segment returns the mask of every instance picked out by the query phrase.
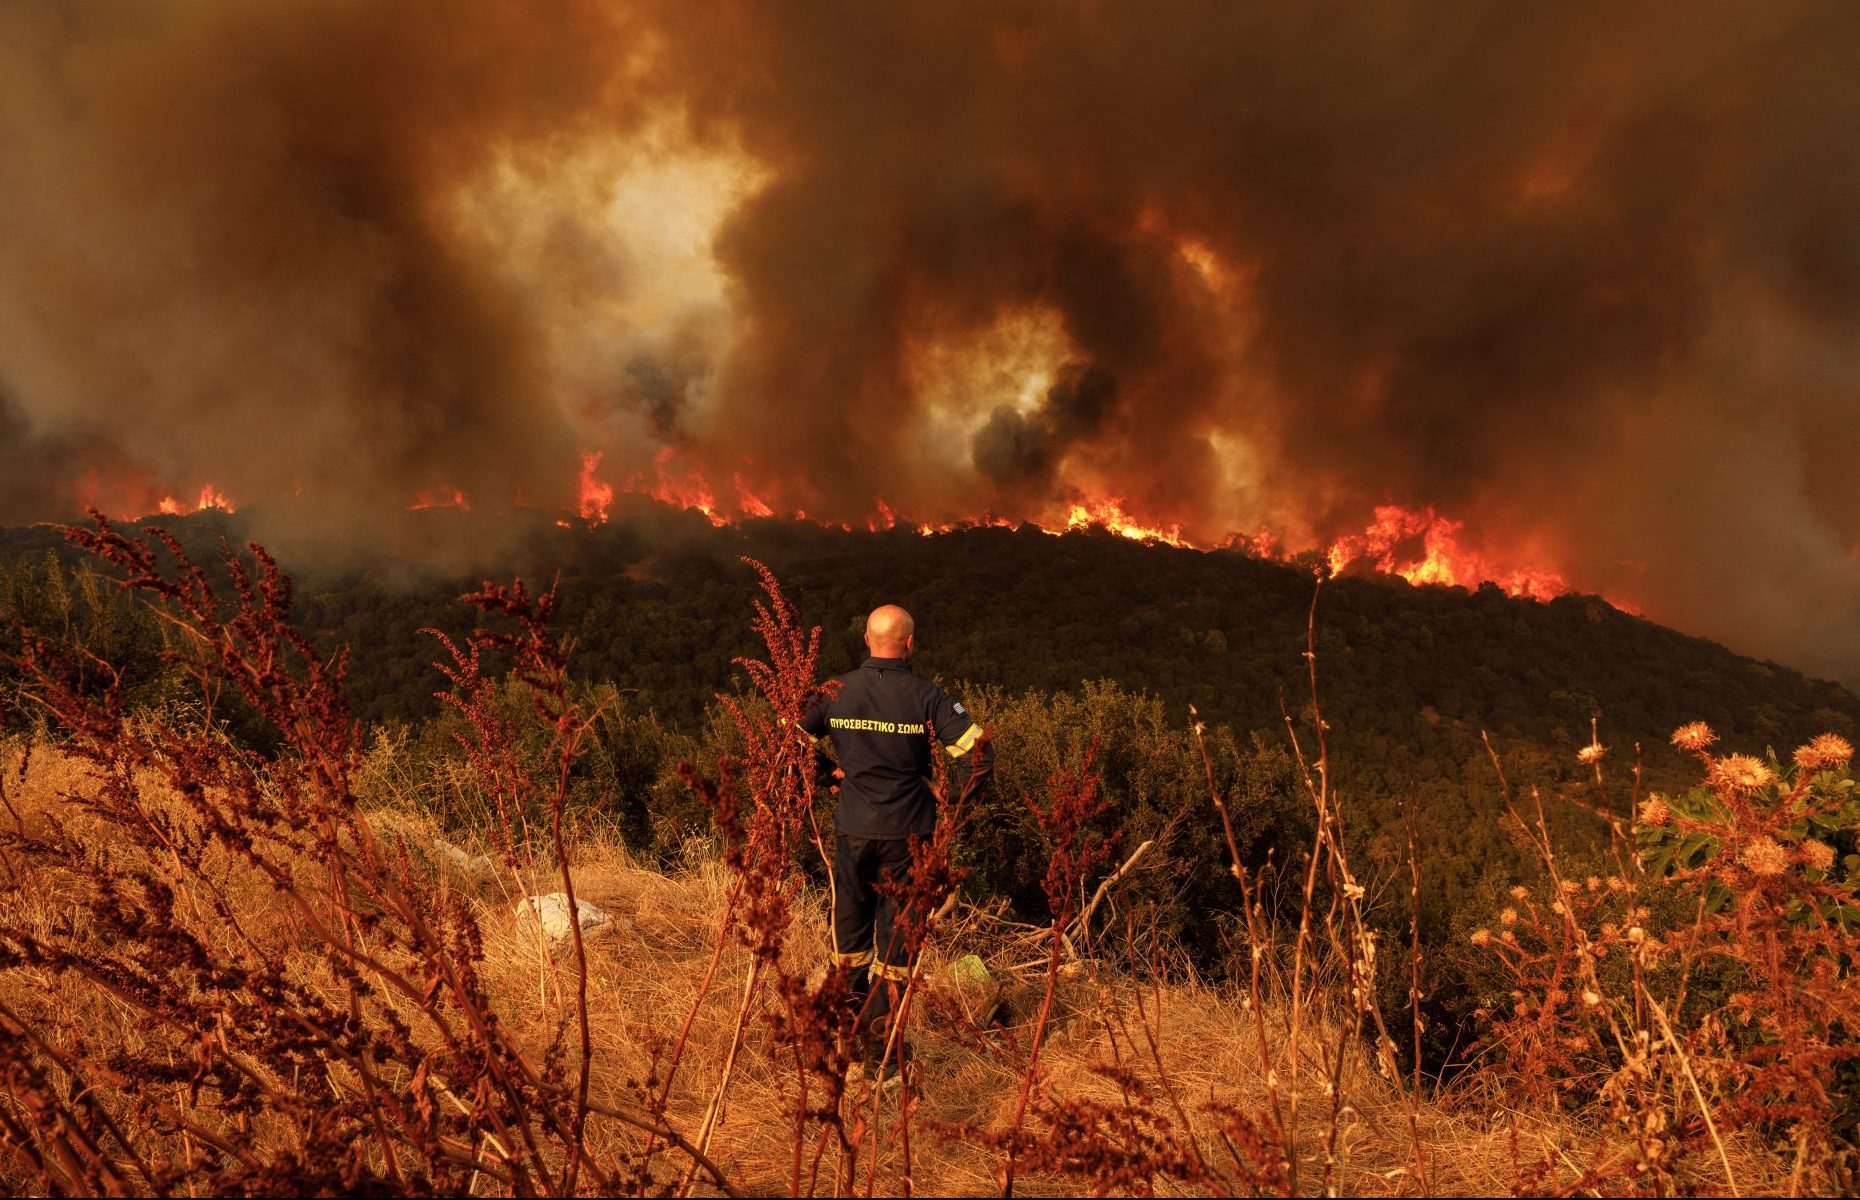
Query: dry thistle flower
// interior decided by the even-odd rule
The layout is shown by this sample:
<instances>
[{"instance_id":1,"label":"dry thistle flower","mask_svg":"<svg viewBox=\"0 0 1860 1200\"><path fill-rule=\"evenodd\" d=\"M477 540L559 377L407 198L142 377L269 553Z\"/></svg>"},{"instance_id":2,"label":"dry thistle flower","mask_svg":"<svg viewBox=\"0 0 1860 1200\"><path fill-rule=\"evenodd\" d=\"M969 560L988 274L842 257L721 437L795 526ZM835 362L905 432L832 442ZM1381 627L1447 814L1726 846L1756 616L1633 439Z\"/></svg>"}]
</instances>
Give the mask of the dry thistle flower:
<instances>
[{"instance_id":1,"label":"dry thistle flower","mask_svg":"<svg viewBox=\"0 0 1860 1200\"><path fill-rule=\"evenodd\" d=\"M1507 926L1516 924L1517 918L1517 913L1514 907L1508 906L1500 912L1500 921Z\"/></svg>"},{"instance_id":2,"label":"dry thistle flower","mask_svg":"<svg viewBox=\"0 0 1860 1200\"><path fill-rule=\"evenodd\" d=\"M1493 940L1493 936L1487 928L1479 928L1471 934L1469 940L1474 946L1485 946Z\"/></svg>"},{"instance_id":3,"label":"dry thistle flower","mask_svg":"<svg viewBox=\"0 0 1860 1200\"><path fill-rule=\"evenodd\" d=\"M1831 847L1817 839L1810 838L1804 842L1801 849L1803 860L1810 868L1820 871L1827 871L1832 865L1836 854Z\"/></svg>"},{"instance_id":4,"label":"dry thistle flower","mask_svg":"<svg viewBox=\"0 0 1860 1200\"><path fill-rule=\"evenodd\" d=\"M1775 777L1767 764L1750 755L1735 754L1726 756L1712 763L1708 776L1709 781L1715 789L1747 792L1757 790L1773 782Z\"/></svg>"},{"instance_id":5,"label":"dry thistle flower","mask_svg":"<svg viewBox=\"0 0 1860 1200\"><path fill-rule=\"evenodd\" d=\"M1716 741L1716 735L1706 723L1701 721L1694 721L1678 728L1672 735L1671 742L1677 748L1696 753L1702 752Z\"/></svg>"},{"instance_id":6,"label":"dry thistle flower","mask_svg":"<svg viewBox=\"0 0 1860 1200\"><path fill-rule=\"evenodd\" d=\"M1782 875L1789 865L1789 855L1774 839L1766 835L1754 839L1744 847L1739 856L1739 860L1747 869L1760 876L1772 877Z\"/></svg>"},{"instance_id":7,"label":"dry thistle flower","mask_svg":"<svg viewBox=\"0 0 1860 1200\"><path fill-rule=\"evenodd\" d=\"M1671 818L1671 808L1659 795L1646 800L1640 805L1639 820L1641 824L1650 827L1662 827L1668 824Z\"/></svg>"},{"instance_id":8,"label":"dry thistle flower","mask_svg":"<svg viewBox=\"0 0 1860 1200\"><path fill-rule=\"evenodd\" d=\"M1794 754L1794 760L1800 768L1811 771L1838 768L1847 763L1853 756L1853 748L1846 739L1831 733L1824 733L1797 749Z\"/></svg>"},{"instance_id":9,"label":"dry thistle flower","mask_svg":"<svg viewBox=\"0 0 1860 1200\"><path fill-rule=\"evenodd\" d=\"M1579 762L1585 765L1592 765L1600 761L1608 749L1597 741L1579 749L1577 756Z\"/></svg>"},{"instance_id":10,"label":"dry thistle flower","mask_svg":"<svg viewBox=\"0 0 1860 1200\"><path fill-rule=\"evenodd\" d=\"M1592 1008L1599 1007L1602 1001L1601 995L1597 992L1591 989L1585 989L1581 995L1582 1000L1585 1005Z\"/></svg>"},{"instance_id":11,"label":"dry thistle flower","mask_svg":"<svg viewBox=\"0 0 1860 1200\"><path fill-rule=\"evenodd\" d=\"M1508 891L1514 900L1522 901L1528 899L1529 893L1528 888L1522 885L1515 885Z\"/></svg>"}]
</instances>

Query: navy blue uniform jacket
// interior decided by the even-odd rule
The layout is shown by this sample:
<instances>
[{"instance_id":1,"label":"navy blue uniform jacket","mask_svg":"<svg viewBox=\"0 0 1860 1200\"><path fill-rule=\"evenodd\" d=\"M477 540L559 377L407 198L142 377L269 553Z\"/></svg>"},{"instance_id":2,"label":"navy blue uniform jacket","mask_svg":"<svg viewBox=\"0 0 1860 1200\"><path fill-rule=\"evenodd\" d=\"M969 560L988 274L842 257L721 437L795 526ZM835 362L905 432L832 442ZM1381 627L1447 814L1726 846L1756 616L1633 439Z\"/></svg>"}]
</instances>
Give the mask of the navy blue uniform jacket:
<instances>
[{"instance_id":1,"label":"navy blue uniform jacket","mask_svg":"<svg viewBox=\"0 0 1860 1200\"><path fill-rule=\"evenodd\" d=\"M840 784L837 823L838 832L856 837L891 839L931 835L937 817L932 786L930 731L953 758L949 786L959 789L975 764L969 760L982 731L961 705L931 682L914 675L905 659L872 657L841 679L837 696L818 695L801 722L801 728L821 746L823 738L831 741L844 777ZM830 772L832 763L820 757L825 771ZM985 741L982 756L993 755Z\"/></svg>"}]
</instances>

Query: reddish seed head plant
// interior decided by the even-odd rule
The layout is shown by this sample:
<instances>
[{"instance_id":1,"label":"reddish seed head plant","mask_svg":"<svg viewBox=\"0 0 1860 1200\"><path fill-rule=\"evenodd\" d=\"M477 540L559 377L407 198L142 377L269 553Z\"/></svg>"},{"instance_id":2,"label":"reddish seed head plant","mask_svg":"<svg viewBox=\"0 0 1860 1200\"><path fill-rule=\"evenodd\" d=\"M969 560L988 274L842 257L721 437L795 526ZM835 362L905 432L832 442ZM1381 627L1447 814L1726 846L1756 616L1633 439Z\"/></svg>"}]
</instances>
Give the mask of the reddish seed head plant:
<instances>
[{"instance_id":1,"label":"reddish seed head plant","mask_svg":"<svg viewBox=\"0 0 1860 1200\"><path fill-rule=\"evenodd\" d=\"M62 810L25 814L8 799L0 840L13 902L0 909L0 969L33 983L1 1003L0 1169L22 1188L49 1193L459 1192L485 1181L516 1193L557 1194L613 1187L627 1156L590 1150L592 1120L673 1141L724 1191L730 1185L685 1139L644 1113L589 1102L585 991L577 997L581 1051L576 1068L523 1046L494 1010L478 973L483 941L470 907L437 884L406 846L379 838L355 803L356 731L342 698L343 660L321 660L289 623L291 584L260 547L221 556L231 595L221 597L172 536L156 527L132 539L97 515L95 528L68 530L70 540L109 563L175 630L173 657L193 681L194 706L167 714L126 713L115 690L82 691L70 650L22 631L17 667L30 701L60 737L59 752L79 766ZM473 641L510 652L572 762L578 715L563 695L560 651L541 636L548 600L490 587L473 597L482 611L516 626ZM235 746L219 723L234 704L260 716L280 742L268 759ZM455 700L471 715L476 651L454 653ZM572 887L559 828L564 791L550 798L565 888ZM486 726L477 739L491 764L501 733Z\"/></svg>"}]
</instances>

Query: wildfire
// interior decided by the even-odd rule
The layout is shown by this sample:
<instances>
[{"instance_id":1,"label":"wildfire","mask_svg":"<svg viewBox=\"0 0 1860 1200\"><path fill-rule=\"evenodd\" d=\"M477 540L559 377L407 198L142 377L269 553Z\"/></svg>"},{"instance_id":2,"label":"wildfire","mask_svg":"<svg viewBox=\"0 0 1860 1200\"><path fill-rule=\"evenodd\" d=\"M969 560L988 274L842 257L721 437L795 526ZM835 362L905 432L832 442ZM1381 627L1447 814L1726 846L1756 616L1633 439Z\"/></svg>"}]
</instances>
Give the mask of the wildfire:
<instances>
[{"instance_id":1,"label":"wildfire","mask_svg":"<svg viewBox=\"0 0 1860 1200\"><path fill-rule=\"evenodd\" d=\"M1191 544L1182 537L1179 524L1166 529L1146 526L1131 519L1123 510L1124 498L1115 497L1106 500L1087 504L1075 503L1070 506L1066 521L1066 530L1083 530L1099 526L1120 536L1140 541L1162 543L1181 548L1188 548Z\"/></svg>"},{"instance_id":2,"label":"wildfire","mask_svg":"<svg viewBox=\"0 0 1860 1200\"><path fill-rule=\"evenodd\" d=\"M235 506L218 486L210 483L202 486L191 499L163 490L142 473L132 470L120 470L106 475L93 465L74 489L80 506L105 512L122 520L133 521L156 515L174 516L206 511L235 512Z\"/></svg>"},{"instance_id":3,"label":"wildfire","mask_svg":"<svg viewBox=\"0 0 1860 1200\"><path fill-rule=\"evenodd\" d=\"M1412 509L1392 504L1376 507L1373 521L1360 533L1339 537L1321 552L1332 573L1363 569L1398 576L1412 583L1470 587L1493 582L1511 596L1549 600L1570 590L1566 579L1557 572L1505 566L1460 542L1465 523L1442 516L1431 506ZM1289 561L1293 554L1276 532L1264 527L1251 534L1235 533L1212 545L1199 545L1184 534L1179 524L1150 524L1130 514L1122 496L1081 500L1070 503L1061 522L1030 522L1050 534L1099 529L1136 541L1193 549L1226 548L1277 561ZM670 506L698 512L718 527L737 519L776 517L779 511L752 489L741 471L731 475L735 511L723 512L701 468L682 459L675 447L665 447L653 459L652 476L636 475L623 488ZM581 457L579 513L584 520L597 524L606 520L616 489L597 478L601 452L587 451ZM1021 520L984 513L979 517L954 521L902 521L923 536L982 526L1017 527ZM876 497L864 527L873 533L893 529L902 522L899 513L882 497ZM852 530L848 523L815 521L826 527ZM798 508L788 515L800 522L809 518Z\"/></svg>"},{"instance_id":4,"label":"wildfire","mask_svg":"<svg viewBox=\"0 0 1860 1200\"><path fill-rule=\"evenodd\" d=\"M578 512L583 519L596 524L602 523L606 520L615 495L614 488L596 477L596 472L604 455L599 451L584 451L581 455L581 469L579 483Z\"/></svg>"},{"instance_id":5,"label":"wildfire","mask_svg":"<svg viewBox=\"0 0 1860 1200\"><path fill-rule=\"evenodd\" d=\"M234 511L234 507L216 486L208 484L201 488L192 507L170 495L164 496L157 504L155 512L166 515L179 515L189 512L198 512L213 509L230 513Z\"/></svg>"},{"instance_id":6,"label":"wildfire","mask_svg":"<svg viewBox=\"0 0 1860 1200\"><path fill-rule=\"evenodd\" d=\"M1000 528L1015 529L1022 523L1011 518L986 513L975 519L951 522L931 522L919 523L915 525L916 532L923 536L929 536L954 532L965 529L978 528ZM1066 531L1058 529L1043 529L1044 532L1056 535Z\"/></svg>"},{"instance_id":7,"label":"wildfire","mask_svg":"<svg viewBox=\"0 0 1860 1200\"><path fill-rule=\"evenodd\" d=\"M1376 571L1398 575L1412 583L1469 586L1485 582L1495 583L1511 596L1548 600L1569 591L1567 581L1556 572L1498 567L1479 554L1461 547L1457 538L1465 523L1442 517L1430 506L1415 510L1393 505L1377 506L1374 520L1361 535L1347 535L1334 542L1325 554L1332 573L1341 573L1356 562L1367 561ZM1418 538L1420 555L1412 555Z\"/></svg>"},{"instance_id":8,"label":"wildfire","mask_svg":"<svg viewBox=\"0 0 1860 1200\"><path fill-rule=\"evenodd\" d=\"M1412 508L1389 504L1375 507L1373 520L1360 532L1338 537L1318 553L1333 574L1375 572L1402 577L1412 584L1471 587L1491 582L1513 597L1550 600L1571 590L1566 577L1554 571L1511 566L1463 543L1464 522L1443 516L1431 506ZM908 520L881 496L863 525L873 533L904 526L926 536L969 528L1031 525L1053 535L1098 528L1131 540L1190 549L1228 549L1283 563L1299 555L1273 530L1263 527L1251 534L1235 532L1217 543L1196 543L1176 524L1148 523L1130 512L1122 495L1098 499L1080 498L1066 505L1062 518L1042 521L984 513L971 519ZM665 447L654 456L650 477L640 472L619 486L600 478L603 451L582 451L574 514L592 526L607 522L618 491L641 494L668 506L697 512L717 527L748 518L772 518L785 514L753 489L741 470L732 474L733 509L721 506L701 467L683 458L676 447ZM155 513L175 515L212 510L234 512L234 506L216 485L207 484L189 503L170 494L153 503L110 503L130 520ZM407 507L413 511L448 508L471 512L472 496L460 488L420 490ZM100 484L93 470L81 490L86 503L95 503ZM852 524L815 520L821 526L851 531ZM810 519L796 508L785 515L798 522ZM554 523L568 529L575 523L564 513ZM1639 611L1619 601L1610 601L1625 612ZM520 494L513 503L526 507Z\"/></svg>"},{"instance_id":9,"label":"wildfire","mask_svg":"<svg viewBox=\"0 0 1860 1200\"><path fill-rule=\"evenodd\" d=\"M658 501L672 506L699 512L714 525L722 526L728 523L727 518L718 514L715 497L698 467L681 463L676 447L666 446L655 455L653 465L655 479L649 483L642 476L635 476L625 488L628 492L645 494Z\"/></svg>"},{"instance_id":10,"label":"wildfire","mask_svg":"<svg viewBox=\"0 0 1860 1200\"><path fill-rule=\"evenodd\" d=\"M454 508L467 512L471 511L471 503L469 494L457 488L430 492L424 489L417 492L414 502L407 506L410 511L421 511L437 508Z\"/></svg>"},{"instance_id":11,"label":"wildfire","mask_svg":"<svg viewBox=\"0 0 1860 1200\"><path fill-rule=\"evenodd\" d=\"M744 481L741 474L737 473L733 479L738 499L739 509L745 516L763 518L775 516L774 510L751 491Z\"/></svg>"},{"instance_id":12,"label":"wildfire","mask_svg":"<svg viewBox=\"0 0 1860 1200\"><path fill-rule=\"evenodd\" d=\"M1236 532L1221 541L1216 548L1238 550L1256 557L1273 560L1283 561L1290 556L1284 552L1281 538L1263 525L1257 532L1250 534Z\"/></svg>"}]
</instances>

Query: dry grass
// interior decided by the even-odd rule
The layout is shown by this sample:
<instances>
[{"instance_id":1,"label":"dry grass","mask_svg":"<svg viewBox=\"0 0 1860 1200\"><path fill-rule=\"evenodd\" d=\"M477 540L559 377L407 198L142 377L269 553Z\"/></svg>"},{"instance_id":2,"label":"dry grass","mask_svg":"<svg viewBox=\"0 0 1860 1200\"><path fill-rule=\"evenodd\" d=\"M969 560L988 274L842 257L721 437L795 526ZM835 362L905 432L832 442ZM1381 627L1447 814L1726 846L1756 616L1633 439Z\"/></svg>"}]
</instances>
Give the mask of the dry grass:
<instances>
[{"instance_id":1,"label":"dry grass","mask_svg":"<svg viewBox=\"0 0 1860 1200\"><path fill-rule=\"evenodd\" d=\"M1028 951L1016 929L966 909L937 933L923 956L924 998L912 1031L920 1068L912 1183L926 1194L984 1194L998 1189L999 1155L961 1130L1000 1130L1011 1122L1021 1083L1020 1053L1031 1033L1043 982L1004 970ZM583 839L574 846L578 893L616 918L587 939L590 1016L596 1064L590 1096L606 1107L632 1104L698 990L725 910L728 875L713 855L669 876L640 866L618 844ZM1119 1106L1124 1094L1103 1070L1125 1067L1155 1087L1162 1079L1144 1044L1147 1026L1170 1084L1194 1108L1211 1099L1250 1111L1265 1108L1267 1096L1245 996L1206 984L1158 985L1098 973L1087 965L1064 974L1042 1059L1042 1094L1051 1101L1083 1099ZM559 1039L572 1007L568 955L558 946L551 956L511 909L521 889L547 890L554 875L546 865L527 878L472 879L436 856L424 867L446 893L467 898L483 932L482 979L493 1008L538 1059ZM1422 1105L1421 1130L1435 1194L1500 1194L1510 1190L1521 1159L1553 1158L1578 1175L1595 1148L1594 1132L1577 1122L1528 1116L1480 1098ZM783 1112L791 1089L766 1022L755 1019L710 1152L733 1184L747 1193L778 1194L787 1188L793 1140ZM1410 1139L1399 1091L1359 1060L1341 1139L1341 1189L1348 1194L1413 1194ZM138 1045L160 1036L131 1010L46 972L18 969L0 973L0 1004L31 1018L47 1037ZM701 1009L665 1116L674 1128L696 1128L722 1069L751 955L737 947L726 954L712 1000ZM11 806L29 827L56 820L81 839L87 834L83 801L97 786L86 766L51 749L12 743L0 750ZM8 862L12 920L47 937L57 935L86 911L69 872L53 863L24 864ZM228 862L215 867L249 937L286 958L292 979L323 987L322 957L301 950L291 916L267 904L265 888L240 887ZM803 891L784 953L801 972L830 958L825 895ZM956 957L980 955L1005 985L1009 1019L980 1032L967 1021L979 998L949 970ZM400 811L372 814L382 838L430 848L439 832ZM1279 1081L1314 1107L1322 1103L1327 1068L1313 1055L1296 1078ZM1016 1180L1024 1194L1071 1194L1079 1181L1036 1172ZM902 1190L895 1139L879 1154L878 1195ZM1305 1032L1313 1044L1334 1041L1335 1018L1307 1013ZM596 1120L590 1134L597 1149L638 1135ZM1758 1182L1775 1175L1765 1156L1746 1153L1739 1175ZM1286 1036L1285 1012L1275 1000L1266 1024L1277 1046ZM1313 1127L1301 1147L1314 1162L1323 1131ZM1191 1110L1201 1137L1213 1138L1214 1120ZM895 1105L883 1102L880 1120L896 1120Z\"/></svg>"}]
</instances>

